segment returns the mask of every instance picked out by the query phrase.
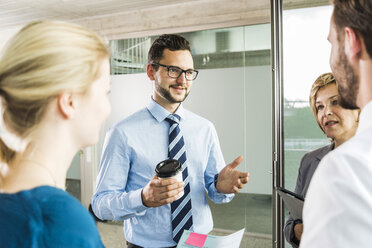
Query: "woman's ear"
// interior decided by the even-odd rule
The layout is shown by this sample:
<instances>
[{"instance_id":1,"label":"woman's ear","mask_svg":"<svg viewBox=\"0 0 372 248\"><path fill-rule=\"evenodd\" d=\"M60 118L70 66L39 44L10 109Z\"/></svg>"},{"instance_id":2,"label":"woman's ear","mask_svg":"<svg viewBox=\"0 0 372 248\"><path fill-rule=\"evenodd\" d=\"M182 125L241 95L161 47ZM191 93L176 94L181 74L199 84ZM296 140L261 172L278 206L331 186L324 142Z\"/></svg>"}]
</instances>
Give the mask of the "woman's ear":
<instances>
[{"instance_id":1,"label":"woman's ear","mask_svg":"<svg viewBox=\"0 0 372 248\"><path fill-rule=\"evenodd\" d=\"M65 92L66 93L61 93L58 97L58 108L63 117L64 117L67 119L71 119L74 115L76 107L75 100L72 93L70 91L69 93Z\"/></svg>"}]
</instances>

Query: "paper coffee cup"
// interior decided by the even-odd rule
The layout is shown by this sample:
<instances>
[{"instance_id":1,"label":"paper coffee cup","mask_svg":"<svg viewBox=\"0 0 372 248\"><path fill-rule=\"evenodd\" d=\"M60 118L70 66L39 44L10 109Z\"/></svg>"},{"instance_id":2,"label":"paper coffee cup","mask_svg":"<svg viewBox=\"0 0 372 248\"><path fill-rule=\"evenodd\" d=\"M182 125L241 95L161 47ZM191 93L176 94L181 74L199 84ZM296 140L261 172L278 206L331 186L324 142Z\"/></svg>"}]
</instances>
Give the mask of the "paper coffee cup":
<instances>
[{"instance_id":1,"label":"paper coffee cup","mask_svg":"<svg viewBox=\"0 0 372 248\"><path fill-rule=\"evenodd\" d=\"M179 182L183 182L182 171L182 164L177 160L171 159L167 159L157 164L155 171L156 175L161 179L165 179L174 178ZM181 198L184 194L184 190L178 194L177 199Z\"/></svg>"}]
</instances>

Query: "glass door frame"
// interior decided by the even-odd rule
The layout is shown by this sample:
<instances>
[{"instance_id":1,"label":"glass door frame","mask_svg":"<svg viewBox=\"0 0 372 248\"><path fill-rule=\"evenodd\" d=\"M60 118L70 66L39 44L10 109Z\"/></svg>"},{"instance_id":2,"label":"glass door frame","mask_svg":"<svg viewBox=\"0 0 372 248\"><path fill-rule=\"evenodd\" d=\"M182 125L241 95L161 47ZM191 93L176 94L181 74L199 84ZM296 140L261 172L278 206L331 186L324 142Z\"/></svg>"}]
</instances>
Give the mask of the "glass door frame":
<instances>
[{"instance_id":1,"label":"glass door frame","mask_svg":"<svg viewBox=\"0 0 372 248\"><path fill-rule=\"evenodd\" d=\"M272 109L273 128L272 151L273 151L272 158L272 183L273 187L272 191L273 217L273 248L280 248L284 247L284 237L283 233L284 219L284 207L282 199L279 196L276 191L276 187L284 187L284 152L283 113L283 54L282 43L283 39L282 28L282 0L271 0L271 39L272 45L271 49L272 73L272 93L273 91L272 100L273 104Z\"/></svg>"}]
</instances>

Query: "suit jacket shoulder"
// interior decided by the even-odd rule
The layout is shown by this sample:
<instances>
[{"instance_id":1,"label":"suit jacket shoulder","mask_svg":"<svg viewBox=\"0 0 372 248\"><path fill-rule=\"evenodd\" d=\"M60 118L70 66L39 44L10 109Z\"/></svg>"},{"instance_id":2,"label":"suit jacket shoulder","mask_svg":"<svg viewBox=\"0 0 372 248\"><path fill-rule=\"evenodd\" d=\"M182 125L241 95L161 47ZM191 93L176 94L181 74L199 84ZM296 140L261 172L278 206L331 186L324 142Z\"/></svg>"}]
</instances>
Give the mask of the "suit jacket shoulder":
<instances>
[{"instance_id":1,"label":"suit jacket shoulder","mask_svg":"<svg viewBox=\"0 0 372 248\"><path fill-rule=\"evenodd\" d=\"M301 164L302 166L302 163L306 164L307 162L315 160L319 161L329 152L334 149L334 143L331 143L331 144L321 147L315 150L309 152L304 155L302 160Z\"/></svg>"},{"instance_id":2,"label":"suit jacket shoulder","mask_svg":"<svg viewBox=\"0 0 372 248\"><path fill-rule=\"evenodd\" d=\"M296 189L297 193L298 193L305 197L308 188L312 177L322 158L334 148L334 143L332 143L328 145L307 153L302 158L299 170L298 176L298 180L301 180L296 183L301 185L302 186L298 188L299 185L296 185Z\"/></svg>"}]
</instances>

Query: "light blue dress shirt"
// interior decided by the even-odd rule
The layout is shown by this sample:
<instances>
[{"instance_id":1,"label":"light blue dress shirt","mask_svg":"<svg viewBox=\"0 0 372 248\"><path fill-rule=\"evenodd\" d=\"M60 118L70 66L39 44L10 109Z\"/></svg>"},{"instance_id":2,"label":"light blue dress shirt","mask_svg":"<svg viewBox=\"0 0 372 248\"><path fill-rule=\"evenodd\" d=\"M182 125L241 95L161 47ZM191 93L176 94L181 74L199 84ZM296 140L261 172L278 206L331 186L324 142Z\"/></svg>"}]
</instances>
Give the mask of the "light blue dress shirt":
<instances>
[{"instance_id":1,"label":"light blue dress shirt","mask_svg":"<svg viewBox=\"0 0 372 248\"><path fill-rule=\"evenodd\" d=\"M145 247L168 247L176 245L172 238L171 213L170 204L159 207L149 208L143 205L141 195L142 190L155 174L155 168L158 163L168 158L168 138L169 124L165 119L170 113L152 99L148 106L113 126L106 134L97 182L96 191L93 197L92 206L97 217L104 220L124 220L124 231L126 240L137 245ZM181 117L180 128L184 137L191 190L193 225L195 232L206 234L212 230L213 222L211 213L206 196L206 191L211 200L217 203L226 203L232 200L235 194L222 194L217 191L214 184L214 177L225 165L215 128L211 122L183 108L182 103L175 113Z\"/></svg>"}]
</instances>

